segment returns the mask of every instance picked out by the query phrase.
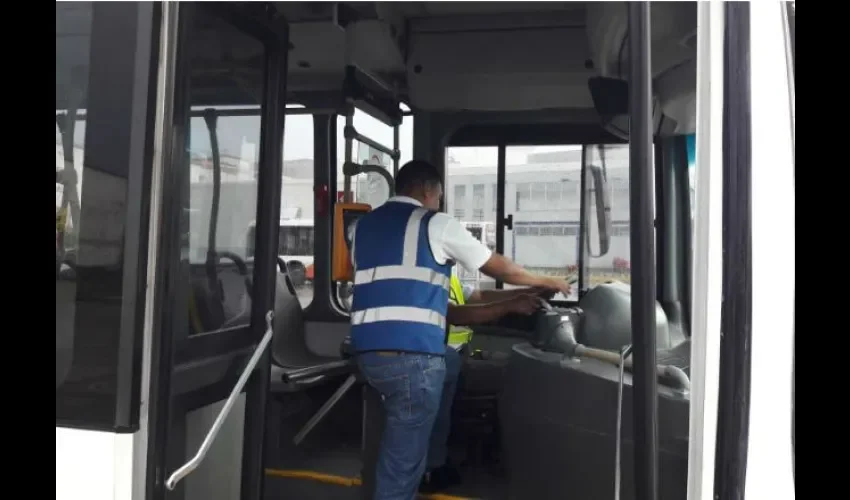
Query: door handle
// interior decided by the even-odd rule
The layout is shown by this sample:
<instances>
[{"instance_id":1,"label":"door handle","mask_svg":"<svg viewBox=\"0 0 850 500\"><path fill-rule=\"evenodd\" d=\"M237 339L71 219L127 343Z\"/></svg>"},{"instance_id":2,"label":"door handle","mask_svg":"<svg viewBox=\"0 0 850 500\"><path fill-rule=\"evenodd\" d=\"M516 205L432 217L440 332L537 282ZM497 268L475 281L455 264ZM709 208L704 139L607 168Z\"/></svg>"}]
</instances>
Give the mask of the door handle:
<instances>
[{"instance_id":1,"label":"door handle","mask_svg":"<svg viewBox=\"0 0 850 500\"><path fill-rule=\"evenodd\" d=\"M274 315L273 311L268 311L266 315L266 332L251 357L211 427L195 455L168 478L165 485L168 490L173 490L180 481L196 469L204 460L212 444L215 440L224 422L230 413L241 392L270 342L273 336L273 321Z\"/></svg>"}]
</instances>

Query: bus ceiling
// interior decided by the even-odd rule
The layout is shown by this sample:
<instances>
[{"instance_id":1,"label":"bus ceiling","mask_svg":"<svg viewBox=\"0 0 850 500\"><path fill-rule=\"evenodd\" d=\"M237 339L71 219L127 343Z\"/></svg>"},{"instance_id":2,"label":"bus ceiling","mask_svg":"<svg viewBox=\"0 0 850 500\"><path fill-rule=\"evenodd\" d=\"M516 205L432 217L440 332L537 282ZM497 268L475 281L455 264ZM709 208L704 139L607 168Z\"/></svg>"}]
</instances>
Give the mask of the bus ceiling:
<instances>
[{"instance_id":1,"label":"bus ceiling","mask_svg":"<svg viewBox=\"0 0 850 500\"><path fill-rule=\"evenodd\" d=\"M626 102L628 67L626 2L501 2L493 4L480 2L430 2L282 3L275 4L290 24L290 44L288 88L292 96L341 91L348 61L379 79L414 110L445 113L462 112L559 111L566 121L598 124L600 120L620 137L627 133L626 120L627 111L623 106L605 107L603 102ZM652 71L655 98L653 120L657 133L664 135L693 133L695 116L696 4L691 2L655 3L651 7Z\"/></svg>"},{"instance_id":2,"label":"bus ceiling","mask_svg":"<svg viewBox=\"0 0 850 500\"><path fill-rule=\"evenodd\" d=\"M289 23L288 100L308 107L341 108L340 95L354 80L367 98L358 108L391 125L402 116L397 102L405 102L412 110L437 113L478 112L483 115L510 112L555 113L558 122L600 126L621 139L627 139L627 113L625 109L628 69L627 2L353 2L349 3L277 2L272 4ZM653 105L653 124L657 135L693 134L695 115L696 2L660 2L651 5ZM233 87L223 88L218 73L211 70L192 77L195 106L238 106L257 101L250 97L251 89ZM203 51L227 51L232 59L246 61L246 73L256 66L247 62L259 55L244 47L211 42L193 47L203 58ZM57 69L57 109L65 109L73 82L60 80L73 72ZM73 36L57 33L57 50L74 51ZM354 77L346 73L350 65L363 71ZM57 64L80 58L56 56ZM228 9L251 7L233 4Z\"/></svg>"}]
</instances>

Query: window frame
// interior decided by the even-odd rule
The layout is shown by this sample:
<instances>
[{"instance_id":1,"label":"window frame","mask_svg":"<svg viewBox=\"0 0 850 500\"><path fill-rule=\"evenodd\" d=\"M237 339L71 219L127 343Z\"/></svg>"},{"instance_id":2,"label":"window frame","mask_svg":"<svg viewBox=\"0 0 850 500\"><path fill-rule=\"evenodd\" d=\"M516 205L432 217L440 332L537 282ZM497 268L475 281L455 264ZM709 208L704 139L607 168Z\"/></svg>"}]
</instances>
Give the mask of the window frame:
<instances>
[{"instance_id":1,"label":"window frame","mask_svg":"<svg viewBox=\"0 0 850 500\"><path fill-rule=\"evenodd\" d=\"M505 250L505 228L510 228L515 232L521 228L516 226L512 216L505 217L507 170L506 170L506 149L510 146L579 146L583 148L603 144L606 146L625 145L629 143L591 125L535 124L534 125L519 125L520 124L494 126L494 125L469 125L456 129L448 135L442 150L442 156L446 160L451 148L462 148L462 147L497 148L497 183L495 184L495 211L496 251L503 255ZM528 204L533 201L533 182L516 183L514 201L515 211L519 211L521 206L520 192L527 194L521 199ZM579 286L579 299L585 291L578 285L587 278L586 273L581 272L588 257L586 249L581 245L576 264L579 273L579 283L575 284ZM584 154L582 155L582 177L577 187L580 207L584 207L585 201L581 198L584 190ZM583 239L586 231L584 216L577 222L579 237ZM577 303L577 300L553 300L554 305L564 306ZM449 183L448 170L450 167L448 161L443 162L445 183ZM528 226L521 229L527 230L529 237L535 228L535 235L541 235L537 226ZM519 133L530 127L539 134L535 139L527 133ZM449 215L455 214L451 204L445 203ZM496 279L496 289L504 289L504 283ZM573 136L581 141L570 141ZM544 186L544 198L548 195ZM558 133L567 130L568 134ZM563 200L563 188L560 199ZM561 206L558 210L567 210Z\"/></svg>"}]
</instances>

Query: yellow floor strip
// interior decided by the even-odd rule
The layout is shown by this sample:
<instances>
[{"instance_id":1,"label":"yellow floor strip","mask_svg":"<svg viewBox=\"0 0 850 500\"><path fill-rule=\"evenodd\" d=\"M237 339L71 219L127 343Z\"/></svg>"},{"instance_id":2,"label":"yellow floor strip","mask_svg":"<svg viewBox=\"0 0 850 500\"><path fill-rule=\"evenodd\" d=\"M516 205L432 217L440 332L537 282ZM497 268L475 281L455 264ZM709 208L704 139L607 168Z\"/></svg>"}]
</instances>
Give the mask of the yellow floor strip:
<instances>
[{"instance_id":1,"label":"yellow floor strip","mask_svg":"<svg viewBox=\"0 0 850 500\"><path fill-rule=\"evenodd\" d=\"M289 470L268 469L264 470L267 476L296 479L311 480L324 483L347 487L360 486L362 481L358 478L350 478L342 476L333 475L305 470Z\"/></svg>"},{"instance_id":2,"label":"yellow floor strip","mask_svg":"<svg viewBox=\"0 0 850 500\"><path fill-rule=\"evenodd\" d=\"M283 470L266 468L264 473L268 476L295 479L309 480L346 487L360 486L362 483L360 479L334 475L306 470ZM441 494L420 494L419 498L425 500L474 500L470 498Z\"/></svg>"}]
</instances>

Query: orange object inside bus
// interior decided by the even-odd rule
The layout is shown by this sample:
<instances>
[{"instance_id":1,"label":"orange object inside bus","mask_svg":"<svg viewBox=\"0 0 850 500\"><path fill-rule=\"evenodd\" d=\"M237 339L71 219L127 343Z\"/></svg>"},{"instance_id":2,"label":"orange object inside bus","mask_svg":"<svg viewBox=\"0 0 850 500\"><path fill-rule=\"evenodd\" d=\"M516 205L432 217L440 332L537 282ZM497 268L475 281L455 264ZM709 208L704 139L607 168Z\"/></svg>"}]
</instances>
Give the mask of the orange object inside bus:
<instances>
[{"instance_id":1,"label":"orange object inside bus","mask_svg":"<svg viewBox=\"0 0 850 500\"><path fill-rule=\"evenodd\" d=\"M339 203L335 204L334 221L333 258L333 281L353 281L353 268L351 260L349 244L350 242L347 235L349 227L363 215L371 211L372 207L368 204L360 203Z\"/></svg>"}]
</instances>

